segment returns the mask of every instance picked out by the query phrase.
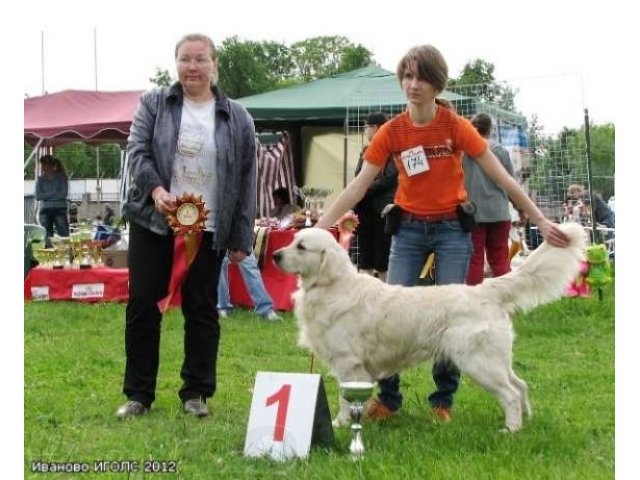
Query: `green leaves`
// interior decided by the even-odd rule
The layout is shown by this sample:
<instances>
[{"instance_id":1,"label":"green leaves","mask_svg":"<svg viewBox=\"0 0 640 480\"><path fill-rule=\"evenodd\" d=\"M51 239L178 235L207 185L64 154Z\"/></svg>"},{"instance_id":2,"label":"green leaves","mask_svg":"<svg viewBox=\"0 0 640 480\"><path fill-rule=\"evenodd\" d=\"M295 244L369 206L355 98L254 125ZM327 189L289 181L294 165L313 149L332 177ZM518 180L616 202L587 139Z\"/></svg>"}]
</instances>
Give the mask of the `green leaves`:
<instances>
[{"instance_id":1,"label":"green leaves","mask_svg":"<svg viewBox=\"0 0 640 480\"><path fill-rule=\"evenodd\" d=\"M290 46L272 41L261 41L241 40L235 36L224 40L218 50L219 64L219 86L232 98L239 98L260 93L287 86L329 76L369 65L372 61L372 53L362 45L354 45L344 36L322 36L299 41Z\"/></svg>"}]
</instances>

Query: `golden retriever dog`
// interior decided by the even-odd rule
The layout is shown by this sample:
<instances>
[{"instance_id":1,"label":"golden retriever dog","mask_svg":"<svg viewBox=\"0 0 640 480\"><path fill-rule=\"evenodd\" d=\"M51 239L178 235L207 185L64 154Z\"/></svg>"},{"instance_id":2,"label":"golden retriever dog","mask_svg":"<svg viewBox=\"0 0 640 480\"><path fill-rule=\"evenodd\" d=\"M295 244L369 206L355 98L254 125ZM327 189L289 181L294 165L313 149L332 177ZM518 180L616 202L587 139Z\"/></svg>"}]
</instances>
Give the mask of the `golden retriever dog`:
<instances>
[{"instance_id":1,"label":"golden retriever dog","mask_svg":"<svg viewBox=\"0 0 640 480\"><path fill-rule=\"evenodd\" d=\"M448 358L477 383L495 396L505 412L505 426L508 431L515 432L521 428L523 414L531 415L527 384L515 374L512 368L512 345L514 337L510 315L518 310L524 311L561 297L566 286L577 274L580 261L584 258L585 234L581 226L571 223L560 226L572 238L569 248L558 248L543 242L518 269L498 278L487 279L477 286L456 285L407 287L386 284L371 276L358 273L347 253L327 230L308 228L297 232L291 244L274 252L274 261L282 270L299 275L298 290L293 294L295 315L299 328L299 345L307 348L324 361L340 381L375 381L436 357ZM348 402L341 398L339 412L333 425L344 425L350 422Z\"/></svg>"}]
</instances>

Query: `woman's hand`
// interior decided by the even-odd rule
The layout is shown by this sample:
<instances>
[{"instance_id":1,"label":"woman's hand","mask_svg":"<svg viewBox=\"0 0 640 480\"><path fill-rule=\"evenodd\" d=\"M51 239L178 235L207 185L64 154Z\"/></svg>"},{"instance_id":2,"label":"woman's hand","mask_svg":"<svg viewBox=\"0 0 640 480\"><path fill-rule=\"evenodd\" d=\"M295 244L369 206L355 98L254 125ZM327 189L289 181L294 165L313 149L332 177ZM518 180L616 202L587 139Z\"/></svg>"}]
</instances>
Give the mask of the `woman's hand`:
<instances>
[{"instance_id":1,"label":"woman's hand","mask_svg":"<svg viewBox=\"0 0 640 480\"><path fill-rule=\"evenodd\" d=\"M542 235L547 242L554 246L563 248L569 246L570 240L568 236L560 229L558 225L545 218L536 223Z\"/></svg>"},{"instance_id":2,"label":"woman's hand","mask_svg":"<svg viewBox=\"0 0 640 480\"><path fill-rule=\"evenodd\" d=\"M165 215L166 215L172 212L176 209L176 198L168 192L161 186L157 186L152 192L152 198L153 198L156 210Z\"/></svg>"},{"instance_id":3,"label":"woman's hand","mask_svg":"<svg viewBox=\"0 0 640 480\"><path fill-rule=\"evenodd\" d=\"M236 264L241 262L247 257L247 253L246 252L235 249L231 250L229 250L228 257L230 262Z\"/></svg>"}]
</instances>

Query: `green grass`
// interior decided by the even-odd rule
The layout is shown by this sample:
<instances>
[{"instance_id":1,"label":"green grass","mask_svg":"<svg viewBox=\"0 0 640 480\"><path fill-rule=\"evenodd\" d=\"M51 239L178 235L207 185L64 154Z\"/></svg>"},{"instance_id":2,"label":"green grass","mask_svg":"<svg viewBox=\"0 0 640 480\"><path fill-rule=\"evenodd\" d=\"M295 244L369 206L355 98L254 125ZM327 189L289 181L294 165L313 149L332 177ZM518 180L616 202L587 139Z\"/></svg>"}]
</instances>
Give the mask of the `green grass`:
<instances>
[{"instance_id":1,"label":"green grass","mask_svg":"<svg viewBox=\"0 0 640 480\"><path fill-rule=\"evenodd\" d=\"M246 459L242 454L256 371L309 372L310 354L296 346L297 329L290 313L282 323L270 324L243 310L222 321L222 335L218 366L218 391L210 403L214 414L204 421L182 415L177 394L182 353L182 317L178 310L169 312L164 319L157 398L149 416L120 422L113 413L124 400L121 389L124 360L124 304L26 303L24 309L24 466L25 478L80 478L279 479L283 478L330 479L388 478L393 479L611 479L614 475L614 295L612 287L605 290L605 299L565 299L516 317L515 370L529 383L534 415L517 434L500 433L504 417L496 400L464 377L456 401L453 424L434 424L425 396L433 389L429 364L406 371L402 377L405 405L398 416L383 424L364 423L364 438L367 451L364 461L353 463L348 454L350 432L347 428L335 429L335 446L330 450L313 448L308 459L281 463L266 459ZM94 461L138 461L151 460L176 461L177 474L91 473L81 475L32 473L33 461L89 462L92 470ZM337 384L317 358L313 373L322 373L332 414L337 411Z\"/></svg>"}]
</instances>

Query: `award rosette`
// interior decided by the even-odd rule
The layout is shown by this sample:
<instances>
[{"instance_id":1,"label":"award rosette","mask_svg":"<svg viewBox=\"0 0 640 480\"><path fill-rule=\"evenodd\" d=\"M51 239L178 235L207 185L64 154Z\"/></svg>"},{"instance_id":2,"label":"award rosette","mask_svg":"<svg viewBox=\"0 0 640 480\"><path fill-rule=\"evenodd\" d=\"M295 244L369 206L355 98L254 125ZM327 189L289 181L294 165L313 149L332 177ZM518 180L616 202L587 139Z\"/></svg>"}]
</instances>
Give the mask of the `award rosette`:
<instances>
[{"instance_id":1,"label":"award rosette","mask_svg":"<svg viewBox=\"0 0 640 480\"><path fill-rule=\"evenodd\" d=\"M201 243L206 220L210 211L206 209L202 197L189 193L185 193L176 198L176 209L167 216L167 221L174 234L174 253L173 266L167 296L158 302L159 309L163 313L169 308L172 299L183 283L189 268L196 256Z\"/></svg>"},{"instance_id":2,"label":"award rosette","mask_svg":"<svg viewBox=\"0 0 640 480\"><path fill-rule=\"evenodd\" d=\"M339 243L344 249L348 251L350 247L352 238L356 229L359 224L359 220L357 215L351 211L344 214L338 221L339 239Z\"/></svg>"}]
</instances>

